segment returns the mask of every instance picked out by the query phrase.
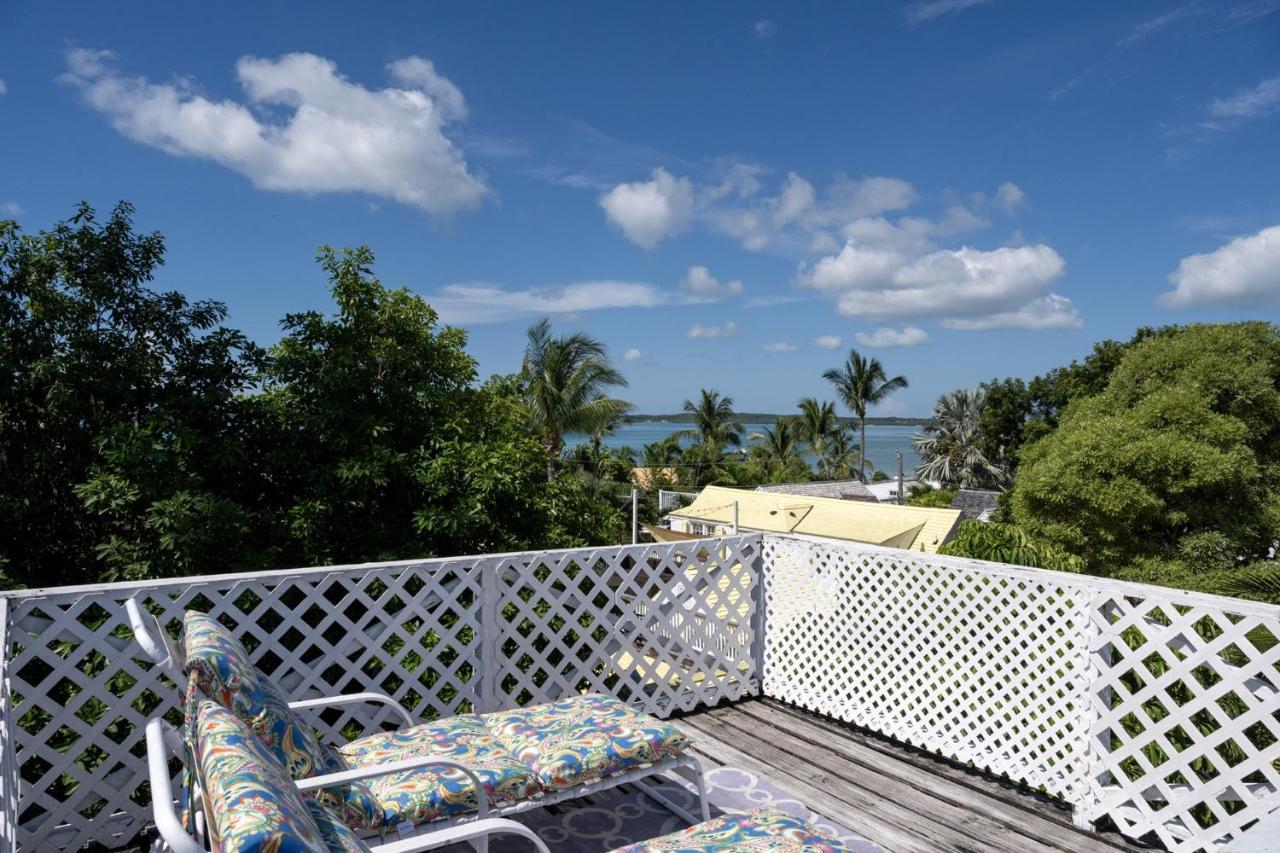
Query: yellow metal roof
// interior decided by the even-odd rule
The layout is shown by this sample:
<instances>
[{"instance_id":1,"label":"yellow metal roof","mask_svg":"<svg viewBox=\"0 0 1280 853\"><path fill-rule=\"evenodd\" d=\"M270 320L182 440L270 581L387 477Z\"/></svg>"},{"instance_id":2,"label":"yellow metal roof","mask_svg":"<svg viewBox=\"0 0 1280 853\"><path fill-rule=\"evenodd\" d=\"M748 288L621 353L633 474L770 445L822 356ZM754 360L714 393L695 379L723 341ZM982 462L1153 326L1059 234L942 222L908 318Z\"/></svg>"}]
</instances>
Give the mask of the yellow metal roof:
<instances>
[{"instance_id":1,"label":"yellow metal roof","mask_svg":"<svg viewBox=\"0 0 1280 853\"><path fill-rule=\"evenodd\" d=\"M733 521L733 502L738 502L739 529L801 534L849 540L893 547L934 552L949 538L960 518L961 510L904 506L772 492L762 492L707 486L691 505L671 512L671 516L698 520L728 527Z\"/></svg>"}]
</instances>

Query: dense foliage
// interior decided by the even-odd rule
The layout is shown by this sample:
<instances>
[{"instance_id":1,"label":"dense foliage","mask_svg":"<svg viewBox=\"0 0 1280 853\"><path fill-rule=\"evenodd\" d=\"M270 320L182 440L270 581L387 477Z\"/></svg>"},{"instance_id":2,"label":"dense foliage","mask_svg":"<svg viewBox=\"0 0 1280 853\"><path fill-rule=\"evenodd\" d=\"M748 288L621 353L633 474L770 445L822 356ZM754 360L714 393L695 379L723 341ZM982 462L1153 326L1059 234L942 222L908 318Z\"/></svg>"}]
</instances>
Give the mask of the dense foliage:
<instances>
[{"instance_id":1,"label":"dense foliage","mask_svg":"<svg viewBox=\"0 0 1280 853\"><path fill-rule=\"evenodd\" d=\"M434 310L408 291L386 289L372 276L369 250L320 251L337 313L301 312L283 319L283 340L266 352L226 325L226 306L149 289L165 255L161 236L134 232L131 207L121 204L104 223L87 206L48 232L25 236L13 222L0 223L0 566L10 584L47 585L490 550L621 541L626 517L577 478L547 478L545 449L531 430L522 379L508 376L479 384L463 331L440 326Z\"/></svg>"},{"instance_id":2,"label":"dense foliage","mask_svg":"<svg viewBox=\"0 0 1280 853\"><path fill-rule=\"evenodd\" d=\"M1092 571L1110 571L1149 557L1187 561L1210 570L1267 556L1280 533L1280 339L1275 328L1262 322L1214 326L1191 326L1137 343L1124 354L1103 391L1068 404L1055 431L1025 449L1012 504L1015 519L1030 533L1084 558Z\"/></svg>"}]
</instances>

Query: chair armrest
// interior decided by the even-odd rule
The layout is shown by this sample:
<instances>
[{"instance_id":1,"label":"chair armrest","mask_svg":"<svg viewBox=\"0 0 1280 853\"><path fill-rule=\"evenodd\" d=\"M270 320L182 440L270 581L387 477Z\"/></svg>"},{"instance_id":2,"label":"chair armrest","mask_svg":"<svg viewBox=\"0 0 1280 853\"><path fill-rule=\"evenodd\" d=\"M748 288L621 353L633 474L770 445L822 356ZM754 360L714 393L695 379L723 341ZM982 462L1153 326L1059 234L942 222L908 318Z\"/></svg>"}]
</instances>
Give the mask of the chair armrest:
<instances>
[{"instance_id":1,"label":"chair armrest","mask_svg":"<svg viewBox=\"0 0 1280 853\"><path fill-rule=\"evenodd\" d=\"M305 709L326 707L367 702L386 705L394 709L402 719L407 727L411 727L415 724L413 719L407 710L392 698L384 694L372 692L363 692L330 697L326 697L296 701L288 703L290 709Z\"/></svg>"},{"instance_id":2,"label":"chair armrest","mask_svg":"<svg viewBox=\"0 0 1280 853\"><path fill-rule=\"evenodd\" d=\"M506 818L488 818L435 831L414 837L394 841L371 847L372 853L413 853L490 835L505 834L519 835L528 839L540 853L551 853L546 844L527 826Z\"/></svg>"},{"instance_id":3,"label":"chair armrest","mask_svg":"<svg viewBox=\"0 0 1280 853\"><path fill-rule=\"evenodd\" d=\"M422 755L414 758L363 767L298 780L294 782L300 791L316 790L340 785L355 781L429 767L445 767L460 770L472 781L478 793L478 814L481 819L487 818L490 806L487 791L476 773L466 765L456 760L430 755Z\"/></svg>"},{"instance_id":4,"label":"chair armrest","mask_svg":"<svg viewBox=\"0 0 1280 853\"><path fill-rule=\"evenodd\" d=\"M130 627L136 640L143 651L160 670L177 684L181 690L185 687L186 681L182 668L182 662L174 657L174 651L167 635L157 619L149 613L144 613L135 598L125 599L125 607Z\"/></svg>"},{"instance_id":5,"label":"chair armrest","mask_svg":"<svg viewBox=\"0 0 1280 853\"><path fill-rule=\"evenodd\" d=\"M205 853L203 846L189 835L174 809L174 799L169 776L168 759L170 754L179 754L183 748L182 740L179 734L161 718L154 718L148 722L145 729L153 815L158 832L173 853Z\"/></svg>"}]
</instances>

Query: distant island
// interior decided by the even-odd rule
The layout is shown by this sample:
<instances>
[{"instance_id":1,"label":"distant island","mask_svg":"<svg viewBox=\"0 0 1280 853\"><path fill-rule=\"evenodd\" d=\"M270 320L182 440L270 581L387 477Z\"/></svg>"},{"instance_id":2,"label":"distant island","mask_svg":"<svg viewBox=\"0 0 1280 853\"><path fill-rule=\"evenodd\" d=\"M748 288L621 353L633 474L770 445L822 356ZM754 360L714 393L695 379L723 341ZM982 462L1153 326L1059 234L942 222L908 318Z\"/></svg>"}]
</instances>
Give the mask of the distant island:
<instances>
[{"instance_id":1,"label":"distant island","mask_svg":"<svg viewBox=\"0 0 1280 853\"><path fill-rule=\"evenodd\" d=\"M634 414L626 416L625 423L669 423L686 424L694 422L693 414L682 412L671 414ZM921 426L928 421L924 418L894 417L868 417L866 421L868 425ZM741 423L770 423L782 418L795 416L770 413L735 412L735 418ZM856 419L846 416L839 419L841 423L856 423Z\"/></svg>"}]
</instances>

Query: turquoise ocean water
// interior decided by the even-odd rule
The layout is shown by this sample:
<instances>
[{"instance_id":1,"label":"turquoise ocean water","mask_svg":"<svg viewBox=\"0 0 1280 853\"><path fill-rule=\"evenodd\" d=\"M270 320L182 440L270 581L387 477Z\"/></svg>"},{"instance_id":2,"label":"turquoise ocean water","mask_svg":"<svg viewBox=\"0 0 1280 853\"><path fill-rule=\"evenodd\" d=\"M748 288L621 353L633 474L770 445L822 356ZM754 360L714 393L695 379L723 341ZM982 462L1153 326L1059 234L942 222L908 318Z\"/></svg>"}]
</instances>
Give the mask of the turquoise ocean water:
<instances>
[{"instance_id":1,"label":"turquoise ocean water","mask_svg":"<svg viewBox=\"0 0 1280 853\"><path fill-rule=\"evenodd\" d=\"M911 445L911 439L920 428L914 426L868 425L867 431L868 458L878 468L891 473L896 470L895 451L902 450L904 471L910 474L915 468L919 460ZM644 445L659 441L677 431L689 428L686 424L642 422L622 425L614 435L604 437L604 445L611 448L627 446L639 453ZM773 424L745 423L745 436L760 432ZM584 436L571 435L566 438L569 447L587 440Z\"/></svg>"}]
</instances>

